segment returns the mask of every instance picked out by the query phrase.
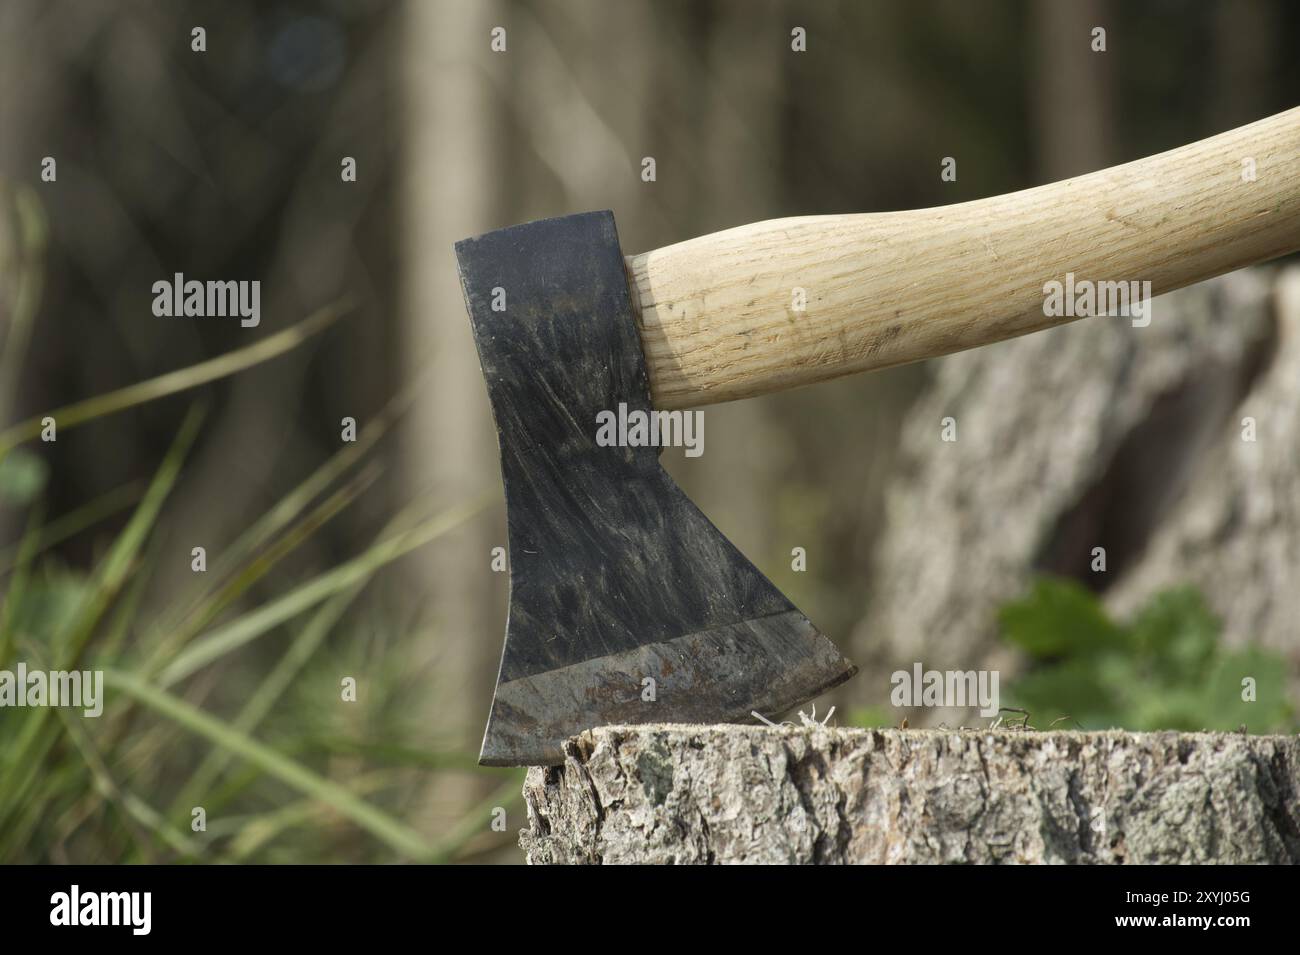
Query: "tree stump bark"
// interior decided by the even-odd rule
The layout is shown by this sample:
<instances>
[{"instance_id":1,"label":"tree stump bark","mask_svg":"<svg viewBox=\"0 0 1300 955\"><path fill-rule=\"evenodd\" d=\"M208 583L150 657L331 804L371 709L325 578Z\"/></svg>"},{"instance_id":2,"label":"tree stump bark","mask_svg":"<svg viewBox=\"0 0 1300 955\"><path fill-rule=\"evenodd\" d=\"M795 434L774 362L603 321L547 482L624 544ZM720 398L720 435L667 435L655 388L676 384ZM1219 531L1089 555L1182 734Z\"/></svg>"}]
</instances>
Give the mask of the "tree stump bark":
<instances>
[{"instance_id":1,"label":"tree stump bark","mask_svg":"<svg viewBox=\"0 0 1300 955\"><path fill-rule=\"evenodd\" d=\"M895 730L737 726L652 725L599 727L566 743L562 767L530 769L524 786L529 821L520 841L530 863L1292 863L1300 861L1300 737L1173 733Z\"/></svg>"}]
</instances>

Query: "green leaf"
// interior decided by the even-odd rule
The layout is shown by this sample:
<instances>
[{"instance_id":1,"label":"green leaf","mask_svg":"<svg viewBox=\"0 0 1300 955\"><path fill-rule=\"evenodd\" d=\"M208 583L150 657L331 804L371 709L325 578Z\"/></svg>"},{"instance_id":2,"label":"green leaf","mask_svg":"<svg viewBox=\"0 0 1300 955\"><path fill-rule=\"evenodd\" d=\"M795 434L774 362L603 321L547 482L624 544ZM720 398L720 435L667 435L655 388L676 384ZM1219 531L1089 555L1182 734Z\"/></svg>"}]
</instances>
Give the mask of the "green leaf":
<instances>
[{"instance_id":1,"label":"green leaf","mask_svg":"<svg viewBox=\"0 0 1300 955\"><path fill-rule=\"evenodd\" d=\"M92 590L91 582L85 575L68 570L52 563L43 567L27 583L23 601L16 611L13 620L13 626L16 632L29 635L45 644L55 643L56 635L66 635L76 614Z\"/></svg>"},{"instance_id":2,"label":"green leaf","mask_svg":"<svg viewBox=\"0 0 1300 955\"><path fill-rule=\"evenodd\" d=\"M1053 666L1038 669L1018 679L1007 697L1012 704L1030 711L1032 725L1042 728L1061 717L1070 717L1086 728L1093 729L1107 728L1115 722L1119 711L1116 697L1125 693L1125 685L1136 682L1136 674L1118 675L1112 672L1110 681L1103 680L1095 661L1090 659L1070 659Z\"/></svg>"},{"instance_id":3,"label":"green leaf","mask_svg":"<svg viewBox=\"0 0 1300 955\"><path fill-rule=\"evenodd\" d=\"M1028 596L1022 600L1005 605L999 617L1005 638L1037 658L1046 658L1070 654L1088 654L1125 644L1123 631L1109 620L1096 597L1074 581L1044 578L1036 582Z\"/></svg>"},{"instance_id":4,"label":"green leaf","mask_svg":"<svg viewBox=\"0 0 1300 955\"><path fill-rule=\"evenodd\" d=\"M876 706L854 708L847 714L846 725L868 728L885 727L894 725L897 721L892 719L886 708Z\"/></svg>"},{"instance_id":5,"label":"green leaf","mask_svg":"<svg viewBox=\"0 0 1300 955\"><path fill-rule=\"evenodd\" d=\"M1136 731L1154 731L1163 730L1194 731L1217 728L1206 702L1204 688L1196 685L1147 685L1142 692L1132 695L1117 722L1125 728Z\"/></svg>"},{"instance_id":6,"label":"green leaf","mask_svg":"<svg viewBox=\"0 0 1300 955\"><path fill-rule=\"evenodd\" d=\"M1007 698L1031 711L1033 725L1043 728L1058 716L1070 716L1089 729L1120 727L1131 730L1234 730L1243 724L1256 733L1293 728L1294 711L1286 698L1286 663L1277 655L1260 649L1226 652L1219 645L1220 623L1197 590L1185 586L1155 594L1126 628L1110 621L1096 599L1077 585L1062 581L1040 581L1026 598L1006 606L1001 614L1006 639L1029 651L1040 662L1008 689ZM1243 700L1243 681L1252 681L1255 701Z\"/></svg>"},{"instance_id":7,"label":"green leaf","mask_svg":"<svg viewBox=\"0 0 1300 955\"><path fill-rule=\"evenodd\" d=\"M1137 652L1150 655L1158 668L1175 680L1190 680L1202 675L1215 650L1220 625L1198 591L1188 586L1163 592L1154 596L1135 618L1132 629Z\"/></svg>"},{"instance_id":8,"label":"green leaf","mask_svg":"<svg viewBox=\"0 0 1300 955\"><path fill-rule=\"evenodd\" d=\"M1209 712L1206 722L1200 724L1210 729L1233 730L1244 724L1251 732L1282 731L1290 729L1294 711L1286 696L1286 663L1280 656L1259 648L1248 648L1243 650L1225 654L1214 662L1201 695L1202 704ZM1243 700L1247 680L1253 681L1254 701Z\"/></svg>"},{"instance_id":9,"label":"green leaf","mask_svg":"<svg viewBox=\"0 0 1300 955\"><path fill-rule=\"evenodd\" d=\"M48 468L43 459L31 452L24 449L14 449L11 453L0 457L0 503L21 507L28 505L38 497L45 487L48 477Z\"/></svg>"}]
</instances>

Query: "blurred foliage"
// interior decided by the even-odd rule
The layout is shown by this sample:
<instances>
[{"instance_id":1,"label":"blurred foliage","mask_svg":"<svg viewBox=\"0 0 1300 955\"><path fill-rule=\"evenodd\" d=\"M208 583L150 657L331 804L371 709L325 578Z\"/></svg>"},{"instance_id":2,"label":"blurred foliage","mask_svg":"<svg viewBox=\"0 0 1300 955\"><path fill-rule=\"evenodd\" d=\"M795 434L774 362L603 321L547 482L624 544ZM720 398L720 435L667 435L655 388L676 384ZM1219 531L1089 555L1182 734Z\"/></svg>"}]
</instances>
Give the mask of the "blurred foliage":
<instances>
[{"instance_id":1,"label":"blurred foliage","mask_svg":"<svg viewBox=\"0 0 1300 955\"><path fill-rule=\"evenodd\" d=\"M0 504L19 507L32 503L38 496L44 487L48 477L48 468L41 458L23 449L16 449L12 452L0 458Z\"/></svg>"},{"instance_id":2,"label":"blurred foliage","mask_svg":"<svg viewBox=\"0 0 1300 955\"><path fill-rule=\"evenodd\" d=\"M1221 625L1197 590L1186 586L1158 593L1126 623L1113 620L1096 594L1071 579L1041 578L1024 598L1005 604L999 615L1003 639L1029 656L1030 668L1001 693L1004 707L1022 710L1028 728L1123 729L1133 731L1236 731L1244 725L1251 732L1292 732L1300 729L1286 694L1286 663L1279 655L1259 648L1228 649L1220 644ZM848 725L867 727L898 727L898 715L884 707L862 707L849 712ZM1243 700L1247 678L1253 681L1254 701ZM1021 723L1021 716L1001 717L1012 725Z\"/></svg>"},{"instance_id":3,"label":"blurred foliage","mask_svg":"<svg viewBox=\"0 0 1300 955\"><path fill-rule=\"evenodd\" d=\"M1005 641L1025 651L1036 665L1004 694L1004 702L1028 710L1039 729L1065 716L1087 729L1121 728L1131 730L1235 730L1244 725L1254 732L1290 730L1294 725L1294 713L1285 696L1285 663L1279 656L1259 649L1228 650L1219 643L1220 625L1196 589L1180 588L1158 593L1127 624L1110 619L1097 596L1076 582L1049 578L1038 581L1026 597L1005 606L999 615ZM1254 680L1255 702L1243 701L1243 680Z\"/></svg>"},{"instance_id":4,"label":"blurred foliage","mask_svg":"<svg viewBox=\"0 0 1300 955\"><path fill-rule=\"evenodd\" d=\"M374 612L355 606L379 571L482 511L490 495L445 509L422 497L402 508L361 552L286 588L276 598L247 610L238 600L368 491L382 467L374 448L416 398L419 381L403 387L365 428L252 523L184 586L169 588L161 607L141 601L146 588L158 590L156 553L168 502L202 426L206 403L194 403L147 487L127 484L48 522L48 465L24 445L39 434L41 416L0 431L0 505L25 528L16 544L0 549L0 670L101 671L104 679L101 716L86 719L76 708L13 706L0 710L0 862L327 862L454 861L494 850L511 839L491 827L494 809L519 805L521 772L494 772L502 781L485 799L431 836L408 821L424 800L431 774L477 770L474 759L409 718L433 681L413 661L413 647L428 639L413 620L394 619L385 599ZM343 315L345 308L335 305L242 349L54 411L63 430L230 377L290 352ZM21 261L7 334L0 341L0 369L22 367L35 305L39 250ZM54 547L86 531L100 531L89 568L68 566ZM129 508L124 526L106 534L97 525ZM340 705L343 677L356 680L357 700ZM193 826L195 807L203 807L205 826ZM282 646L269 670L263 663Z\"/></svg>"},{"instance_id":5,"label":"blurred foliage","mask_svg":"<svg viewBox=\"0 0 1300 955\"><path fill-rule=\"evenodd\" d=\"M897 726L897 721L892 719L890 714L884 707L878 706L857 707L848 712L845 725L868 728L885 728Z\"/></svg>"},{"instance_id":6,"label":"blurred foliage","mask_svg":"<svg viewBox=\"0 0 1300 955\"><path fill-rule=\"evenodd\" d=\"M106 689L102 716L86 720L74 709L17 706L0 712L0 862L241 861L453 861L500 847L510 836L490 829L493 810L519 804L521 773L501 771L502 784L434 840L406 821L432 773L477 770L474 760L410 721L415 697L428 692L430 675L411 665L410 646L427 636L383 610L348 616L354 602L379 570L478 513L487 499L430 513L429 501L418 501L396 515L363 553L300 584L269 604L243 612L225 598L233 583L264 577L321 523L309 506L341 478L359 456L348 446L252 527L253 548L241 538L167 608L145 617L137 600L156 566L151 549L163 508L201 423L196 405L131 518L89 572L65 567L56 557L44 555L39 485L18 468L2 469L9 499L32 503L27 529L8 567L0 567L0 669L13 669L20 659L32 670L102 670ZM222 717L202 705L215 679L242 687L236 714ZM251 644L279 636L286 649L269 673L241 658ZM340 705L341 675L356 679L357 702ZM196 805L206 812L206 829L190 826Z\"/></svg>"}]
</instances>

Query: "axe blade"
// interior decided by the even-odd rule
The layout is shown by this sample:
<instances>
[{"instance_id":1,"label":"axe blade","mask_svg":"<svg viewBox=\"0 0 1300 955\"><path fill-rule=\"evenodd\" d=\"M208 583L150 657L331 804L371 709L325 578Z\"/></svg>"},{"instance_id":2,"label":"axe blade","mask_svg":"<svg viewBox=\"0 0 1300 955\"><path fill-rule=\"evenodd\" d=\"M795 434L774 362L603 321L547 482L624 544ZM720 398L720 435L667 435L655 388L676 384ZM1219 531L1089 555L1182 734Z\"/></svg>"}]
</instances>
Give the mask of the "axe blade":
<instances>
[{"instance_id":1,"label":"axe blade","mask_svg":"<svg viewBox=\"0 0 1300 955\"><path fill-rule=\"evenodd\" d=\"M479 762L485 765L554 765L562 762L562 741L590 727L612 723L749 721L751 710L776 715L850 678L857 670L702 514L659 465L659 448L597 446L597 413L652 411L645 363L612 212L596 212L534 222L489 233L455 245L461 280L498 434L507 510L510 592L505 647Z\"/></svg>"}]
</instances>

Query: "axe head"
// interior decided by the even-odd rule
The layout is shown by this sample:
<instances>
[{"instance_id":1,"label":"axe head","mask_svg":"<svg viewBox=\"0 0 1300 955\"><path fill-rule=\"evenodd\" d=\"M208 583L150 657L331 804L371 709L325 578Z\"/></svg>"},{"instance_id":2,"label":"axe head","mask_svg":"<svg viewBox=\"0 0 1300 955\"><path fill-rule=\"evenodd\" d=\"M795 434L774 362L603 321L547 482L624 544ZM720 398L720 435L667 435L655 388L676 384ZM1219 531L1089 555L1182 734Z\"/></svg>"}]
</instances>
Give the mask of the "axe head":
<instances>
[{"instance_id":1,"label":"axe head","mask_svg":"<svg viewBox=\"0 0 1300 955\"><path fill-rule=\"evenodd\" d=\"M601 447L595 442L600 411L651 412L647 372L612 213L600 212L562 217L499 230L456 244L460 275L498 434L507 511L510 594L504 653L480 756L484 765L552 765L562 762L562 741L590 727L612 723L749 721L751 712L779 714L848 679L857 670L697 509L661 467L657 447Z\"/></svg>"}]
</instances>

